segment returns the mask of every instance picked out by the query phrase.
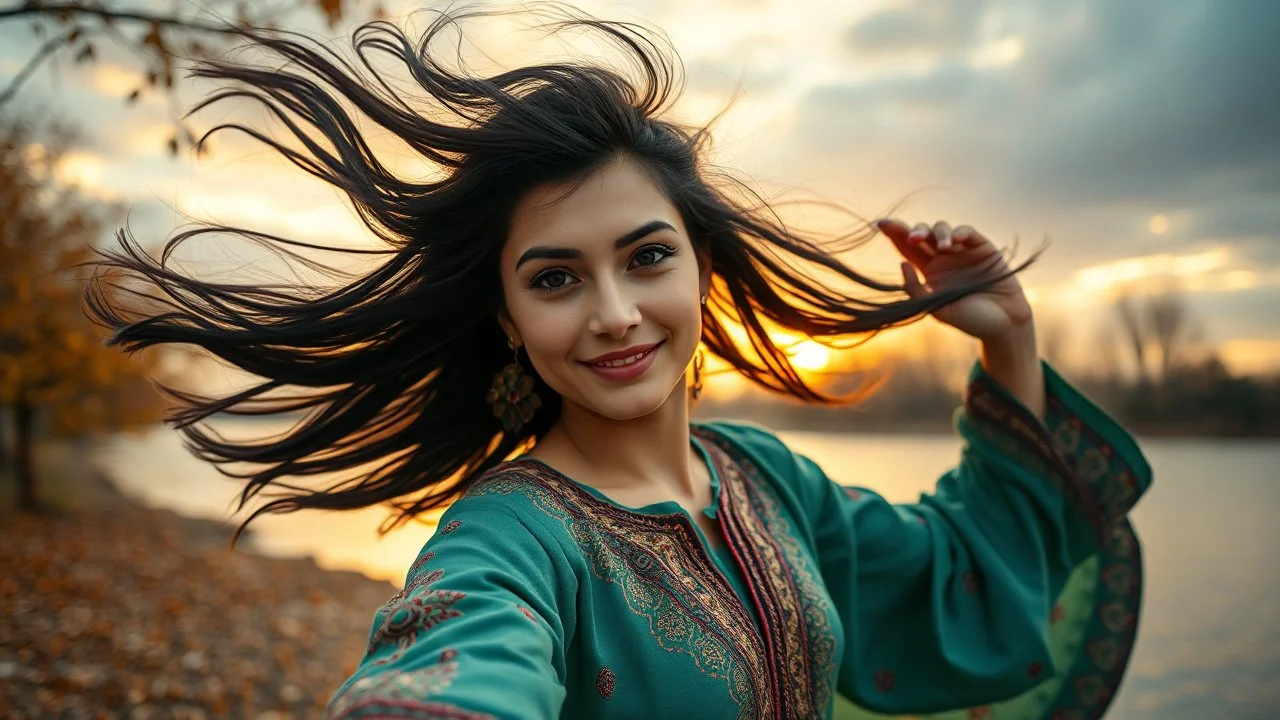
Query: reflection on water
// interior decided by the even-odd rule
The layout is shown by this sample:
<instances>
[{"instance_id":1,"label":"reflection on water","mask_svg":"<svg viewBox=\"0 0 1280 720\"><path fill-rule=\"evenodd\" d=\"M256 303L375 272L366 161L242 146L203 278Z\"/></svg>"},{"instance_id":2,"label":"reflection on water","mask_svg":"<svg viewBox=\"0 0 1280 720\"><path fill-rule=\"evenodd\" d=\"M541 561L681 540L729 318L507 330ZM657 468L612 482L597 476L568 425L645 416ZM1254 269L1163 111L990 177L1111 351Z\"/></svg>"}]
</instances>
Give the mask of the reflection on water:
<instances>
[{"instance_id":1,"label":"reflection on water","mask_svg":"<svg viewBox=\"0 0 1280 720\"><path fill-rule=\"evenodd\" d=\"M406 570L435 529L435 524L413 523L380 538L376 529L391 514L383 508L369 508L344 512L309 511L284 515L276 514L260 516L250 525L249 538L240 542L253 550L277 556L311 556L323 568L359 570L369 576L402 584ZM98 449L96 454L122 491L153 505L191 516L223 520L238 524L249 516L246 512L233 515L241 485L219 473L212 465L197 460L183 448L178 433L161 426L142 435L118 438ZM232 420L210 424L227 440L261 438L288 429L289 424Z\"/></svg>"},{"instance_id":2,"label":"reflection on water","mask_svg":"<svg viewBox=\"0 0 1280 720\"><path fill-rule=\"evenodd\" d=\"M1144 547L1146 580L1143 620L1130 672L1108 719L1249 720L1280 717L1280 562L1280 522L1280 443L1264 441L1154 440L1142 442L1156 472L1156 486L1133 514ZM323 567L353 569L398 583L434 526L415 524L379 539L375 530L387 514L383 509L344 513L306 513L261 518L254 523L253 548L270 554L313 555ZM952 437L900 435L848 436L783 433L792 446L814 458L837 481L871 487L892 501L911 502L957 460L958 444ZM160 427L147 435L116 440L99 451L123 490L153 504L196 516L227 519L239 487L186 453L175 432ZM280 426L222 421L216 427L227 436L260 435L279 430Z\"/></svg>"}]
</instances>

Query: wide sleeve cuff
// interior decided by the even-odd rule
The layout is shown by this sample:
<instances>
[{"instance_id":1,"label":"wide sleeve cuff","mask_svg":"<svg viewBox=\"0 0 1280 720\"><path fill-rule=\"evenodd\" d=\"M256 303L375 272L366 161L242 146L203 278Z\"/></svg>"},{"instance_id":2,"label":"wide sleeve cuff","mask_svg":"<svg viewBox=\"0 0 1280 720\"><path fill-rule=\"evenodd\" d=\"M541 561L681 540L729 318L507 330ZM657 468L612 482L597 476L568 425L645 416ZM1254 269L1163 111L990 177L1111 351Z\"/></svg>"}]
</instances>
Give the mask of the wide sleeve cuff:
<instances>
[{"instance_id":1,"label":"wide sleeve cuff","mask_svg":"<svg viewBox=\"0 0 1280 720\"><path fill-rule=\"evenodd\" d=\"M1096 550L1077 566L1054 602L1048 630L1056 674L1035 690L1007 701L970 709L971 717L1021 717L1060 720L1095 720L1102 717L1120 687L1136 638L1143 586L1143 568L1139 539L1126 515L1152 482L1152 470L1130 433L1047 364L1042 362L1047 400L1044 420L1035 416L975 363L965 397L963 412L967 424L983 442L1046 481L1059 484L1064 493L1064 510L1081 518L1096 539Z\"/></svg>"},{"instance_id":2,"label":"wide sleeve cuff","mask_svg":"<svg viewBox=\"0 0 1280 720\"><path fill-rule=\"evenodd\" d=\"M1042 421L986 373L978 361L973 365L965 395L963 413L974 432L1006 456L1040 476L1061 486L1070 507L1081 513L1092 529L1100 547L1107 542L1116 523L1125 516L1151 483L1152 471L1130 432L1057 373L1050 364L1042 361L1046 394L1046 413Z\"/></svg>"}]
</instances>

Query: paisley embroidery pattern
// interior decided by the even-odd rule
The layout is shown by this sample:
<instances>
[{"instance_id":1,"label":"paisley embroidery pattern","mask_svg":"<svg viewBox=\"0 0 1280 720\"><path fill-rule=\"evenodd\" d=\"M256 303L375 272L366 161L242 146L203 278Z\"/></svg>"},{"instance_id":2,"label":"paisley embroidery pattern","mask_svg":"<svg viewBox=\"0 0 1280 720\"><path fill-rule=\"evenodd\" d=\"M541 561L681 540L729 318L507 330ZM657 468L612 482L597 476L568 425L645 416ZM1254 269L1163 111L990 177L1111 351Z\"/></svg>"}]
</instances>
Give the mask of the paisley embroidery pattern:
<instances>
[{"instance_id":1,"label":"paisley embroidery pattern","mask_svg":"<svg viewBox=\"0 0 1280 720\"><path fill-rule=\"evenodd\" d=\"M562 523L582 552L596 578L617 586L632 613L647 620L651 635L664 651L688 655L697 671L727 682L730 697L738 707L741 719L777 716L775 695L771 692L769 658L753 620L733 590L703 550L692 523L684 515L647 515L628 511L598 499L546 465L530 460L516 460L501 466L470 488L468 495L523 493L549 517Z\"/></svg>"},{"instance_id":2,"label":"paisley embroidery pattern","mask_svg":"<svg viewBox=\"0 0 1280 720\"><path fill-rule=\"evenodd\" d=\"M773 679L783 717L816 717L824 714L832 696L836 648L835 612L812 557L801 547L791 522L784 517L780 501L753 462L720 436L704 428L696 428L697 435L711 441L710 451L721 478L721 502L727 539L756 596L757 611L767 627Z\"/></svg>"},{"instance_id":3,"label":"paisley embroidery pattern","mask_svg":"<svg viewBox=\"0 0 1280 720\"><path fill-rule=\"evenodd\" d=\"M588 559L595 577L618 585L632 612L648 620L651 634L664 650L688 654L700 672L726 681L742 718L822 716L828 707L833 691L837 642L834 610L820 581L814 560L794 537L794 528L758 468L729 442L708 430L697 431L710 442L708 450L722 480L718 510L726 540L754 595L757 614L764 620L766 632L762 638L752 617L704 551L690 520L683 515L648 515L625 510L596 498L546 465L528 459L507 463L471 488L469 494L524 492L549 516L560 520Z\"/></svg>"}]
</instances>

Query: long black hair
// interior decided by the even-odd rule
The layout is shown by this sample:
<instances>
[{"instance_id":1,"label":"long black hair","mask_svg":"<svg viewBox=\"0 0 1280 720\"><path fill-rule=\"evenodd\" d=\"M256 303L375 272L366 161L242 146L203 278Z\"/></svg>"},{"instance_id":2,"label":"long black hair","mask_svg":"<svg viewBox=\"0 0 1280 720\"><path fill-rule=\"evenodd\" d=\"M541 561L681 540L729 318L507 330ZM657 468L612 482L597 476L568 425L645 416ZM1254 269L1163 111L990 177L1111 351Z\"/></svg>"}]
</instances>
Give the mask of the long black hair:
<instances>
[{"instance_id":1,"label":"long black hair","mask_svg":"<svg viewBox=\"0 0 1280 720\"><path fill-rule=\"evenodd\" d=\"M343 510L389 502L396 512L383 530L449 502L489 469L545 434L559 416L560 397L539 380L542 409L517 433L506 432L484 399L492 377L513 358L496 317L503 302L497 262L513 207L535 185L582 177L621 154L641 163L680 212L692 239L711 261L713 279L701 338L707 350L762 388L814 402L841 402L807 383L767 333L770 327L825 340L855 339L913 321L994 281L958 285L922 299L907 299L902 286L874 281L837 260L833 239L811 237L789 230L767 202L729 174L708 165L709 133L662 119L684 82L678 57L660 33L632 23L600 21L554 5L549 30L593 32L623 54L617 70L598 60L536 65L480 77L443 62L437 50L445 33L478 12L438 14L418 42L382 20L360 26L353 35L356 62L296 33L241 30L249 46L276 60L273 66L218 60L199 62L193 75L227 83L193 110L237 97L258 102L289 132L290 143L237 123L216 126L247 133L344 193L385 248L324 250L385 255L367 275L347 275L288 249L315 245L221 224L176 233L155 260L122 228L119 250L103 251L97 264L128 277L136 306L117 307L96 274L85 293L87 314L114 331L108 342L131 353L157 344L191 344L264 380L248 390L216 398L160 386L178 404L165 419L183 434L188 449L229 476L246 480L239 507L270 487L272 499L253 511L240 530L261 513L317 509ZM214 283L184 275L167 262L178 244L211 232L235 233L342 280L327 288ZM215 414L266 415L301 411L307 415L283 438L251 443L227 441L198 423ZM357 124L361 117L381 127L440 171L438 178L410 179L393 174L372 150ZM389 58L408 72L410 91L396 85L378 62ZM340 476L322 487L297 481L313 475ZM732 323L746 330L742 347L728 331ZM256 466L248 472L225 467L239 462Z\"/></svg>"}]
</instances>

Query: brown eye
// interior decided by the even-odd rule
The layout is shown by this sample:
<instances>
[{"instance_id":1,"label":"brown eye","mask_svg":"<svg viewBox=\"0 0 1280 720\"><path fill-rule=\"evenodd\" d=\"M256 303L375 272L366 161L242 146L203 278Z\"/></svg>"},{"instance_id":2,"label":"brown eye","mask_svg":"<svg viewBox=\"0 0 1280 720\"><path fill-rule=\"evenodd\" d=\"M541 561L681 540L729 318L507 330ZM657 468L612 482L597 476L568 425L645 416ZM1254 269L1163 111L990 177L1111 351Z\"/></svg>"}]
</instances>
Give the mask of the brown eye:
<instances>
[{"instance_id":1,"label":"brown eye","mask_svg":"<svg viewBox=\"0 0 1280 720\"><path fill-rule=\"evenodd\" d=\"M638 250L632 257L632 267L645 268L656 266L671 256L675 254L675 249L662 245L649 245Z\"/></svg>"},{"instance_id":2,"label":"brown eye","mask_svg":"<svg viewBox=\"0 0 1280 720\"><path fill-rule=\"evenodd\" d=\"M574 278L567 272L561 269L550 269L541 272L534 276L530 283L530 288L548 291L558 290L574 283Z\"/></svg>"}]
</instances>

